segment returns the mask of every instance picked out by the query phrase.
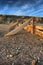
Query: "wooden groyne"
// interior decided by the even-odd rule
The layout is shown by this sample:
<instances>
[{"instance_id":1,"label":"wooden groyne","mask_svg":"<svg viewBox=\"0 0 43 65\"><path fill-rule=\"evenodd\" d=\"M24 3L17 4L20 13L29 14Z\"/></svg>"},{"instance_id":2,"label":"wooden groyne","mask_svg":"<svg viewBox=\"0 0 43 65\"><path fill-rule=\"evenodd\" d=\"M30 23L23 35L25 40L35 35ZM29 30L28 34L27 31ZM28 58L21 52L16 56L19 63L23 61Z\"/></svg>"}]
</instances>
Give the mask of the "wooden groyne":
<instances>
[{"instance_id":1,"label":"wooden groyne","mask_svg":"<svg viewBox=\"0 0 43 65\"><path fill-rule=\"evenodd\" d=\"M32 18L29 18L28 20L27 19L24 19L25 22L24 23L18 23L18 21L14 23L13 22L9 24L0 24L0 32L6 32L6 34L4 36L10 36L11 35L17 34L17 33L23 29L26 30L27 32L31 32L32 34L37 34L43 37L43 31L40 31L43 30L43 24L38 24L34 22ZM15 28L13 26L16 26ZM10 30L11 28L12 30ZM16 25L17 25L17 26ZM13 29L12 29L13 28ZM10 31L9 30L10 30Z\"/></svg>"}]
</instances>

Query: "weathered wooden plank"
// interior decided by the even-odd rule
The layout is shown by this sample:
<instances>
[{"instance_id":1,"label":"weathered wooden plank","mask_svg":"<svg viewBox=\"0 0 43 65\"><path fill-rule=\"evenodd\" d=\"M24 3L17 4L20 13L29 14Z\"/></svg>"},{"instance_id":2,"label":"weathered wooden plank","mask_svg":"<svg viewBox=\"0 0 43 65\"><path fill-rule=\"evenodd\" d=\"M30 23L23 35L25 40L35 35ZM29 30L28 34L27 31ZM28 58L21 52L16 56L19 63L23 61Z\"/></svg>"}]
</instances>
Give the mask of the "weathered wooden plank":
<instances>
[{"instance_id":1,"label":"weathered wooden plank","mask_svg":"<svg viewBox=\"0 0 43 65\"><path fill-rule=\"evenodd\" d=\"M14 22L16 23L12 23L9 25L9 29L10 28L18 24L18 22Z\"/></svg>"},{"instance_id":2,"label":"weathered wooden plank","mask_svg":"<svg viewBox=\"0 0 43 65\"><path fill-rule=\"evenodd\" d=\"M10 32L6 34L5 35L5 36L9 36L17 33L23 29L27 24L28 26L29 21L31 21L33 19L31 18L25 22L20 26L16 28Z\"/></svg>"},{"instance_id":3,"label":"weathered wooden plank","mask_svg":"<svg viewBox=\"0 0 43 65\"><path fill-rule=\"evenodd\" d=\"M35 25L39 26L43 26L43 24L41 23L35 23Z\"/></svg>"},{"instance_id":4,"label":"weathered wooden plank","mask_svg":"<svg viewBox=\"0 0 43 65\"><path fill-rule=\"evenodd\" d=\"M13 26L17 25L18 22L14 22L16 23L12 23L8 25L9 24L0 24L0 32L4 32L5 31L6 32L10 30Z\"/></svg>"},{"instance_id":5,"label":"weathered wooden plank","mask_svg":"<svg viewBox=\"0 0 43 65\"><path fill-rule=\"evenodd\" d=\"M42 37L43 37L43 32L37 29L35 30L35 34L37 34Z\"/></svg>"},{"instance_id":6,"label":"weathered wooden plank","mask_svg":"<svg viewBox=\"0 0 43 65\"><path fill-rule=\"evenodd\" d=\"M5 24L0 24L0 32L8 31L9 29L9 25Z\"/></svg>"},{"instance_id":7,"label":"weathered wooden plank","mask_svg":"<svg viewBox=\"0 0 43 65\"><path fill-rule=\"evenodd\" d=\"M36 26L36 30L37 29L43 30L43 26Z\"/></svg>"}]
</instances>

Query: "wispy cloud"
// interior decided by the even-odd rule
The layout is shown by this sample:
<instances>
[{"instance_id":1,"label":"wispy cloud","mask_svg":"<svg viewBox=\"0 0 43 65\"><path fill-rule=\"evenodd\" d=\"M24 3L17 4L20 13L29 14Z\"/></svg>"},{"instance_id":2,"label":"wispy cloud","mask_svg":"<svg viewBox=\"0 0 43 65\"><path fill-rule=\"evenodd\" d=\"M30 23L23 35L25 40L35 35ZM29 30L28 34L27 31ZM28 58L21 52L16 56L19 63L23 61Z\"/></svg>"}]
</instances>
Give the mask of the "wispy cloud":
<instances>
[{"instance_id":1,"label":"wispy cloud","mask_svg":"<svg viewBox=\"0 0 43 65\"><path fill-rule=\"evenodd\" d=\"M33 16L37 16L35 15L40 16L43 14L43 0L27 0L29 1L25 0L7 0L3 1L5 0L0 0L0 14L11 14L20 15ZM2 6L2 4L3 4L3 5Z\"/></svg>"}]
</instances>

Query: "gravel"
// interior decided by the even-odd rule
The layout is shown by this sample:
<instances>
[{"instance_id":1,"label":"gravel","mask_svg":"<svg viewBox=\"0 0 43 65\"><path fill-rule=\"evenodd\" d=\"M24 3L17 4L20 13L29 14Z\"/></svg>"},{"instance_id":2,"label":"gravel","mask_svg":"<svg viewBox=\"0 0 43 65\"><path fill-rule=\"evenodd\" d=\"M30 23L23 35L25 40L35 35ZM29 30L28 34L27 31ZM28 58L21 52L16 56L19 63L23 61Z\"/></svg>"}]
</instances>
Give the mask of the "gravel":
<instances>
[{"instance_id":1,"label":"gravel","mask_svg":"<svg viewBox=\"0 0 43 65\"><path fill-rule=\"evenodd\" d=\"M35 60L39 57L41 57L43 60L43 38L42 38L37 35L32 35L32 34L27 32L23 30L22 31L15 35L8 37L6 37L0 36L0 65L30 65L32 61L32 60L36 59ZM41 61L42 65L43 65L43 64Z\"/></svg>"}]
</instances>

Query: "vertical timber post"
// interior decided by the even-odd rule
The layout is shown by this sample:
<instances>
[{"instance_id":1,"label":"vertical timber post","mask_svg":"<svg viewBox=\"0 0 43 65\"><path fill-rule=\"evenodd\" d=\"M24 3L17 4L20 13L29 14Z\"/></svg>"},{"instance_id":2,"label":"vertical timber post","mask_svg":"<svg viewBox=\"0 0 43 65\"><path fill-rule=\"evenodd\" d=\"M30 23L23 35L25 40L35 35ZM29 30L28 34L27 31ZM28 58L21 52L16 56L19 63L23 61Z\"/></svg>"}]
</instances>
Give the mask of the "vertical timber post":
<instances>
[{"instance_id":1,"label":"vertical timber post","mask_svg":"<svg viewBox=\"0 0 43 65\"><path fill-rule=\"evenodd\" d=\"M35 34L35 16L33 19L33 34Z\"/></svg>"},{"instance_id":2,"label":"vertical timber post","mask_svg":"<svg viewBox=\"0 0 43 65\"><path fill-rule=\"evenodd\" d=\"M32 17L31 23L30 21L29 23L31 28L30 29L31 33L34 34L35 34L35 17Z\"/></svg>"}]
</instances>

